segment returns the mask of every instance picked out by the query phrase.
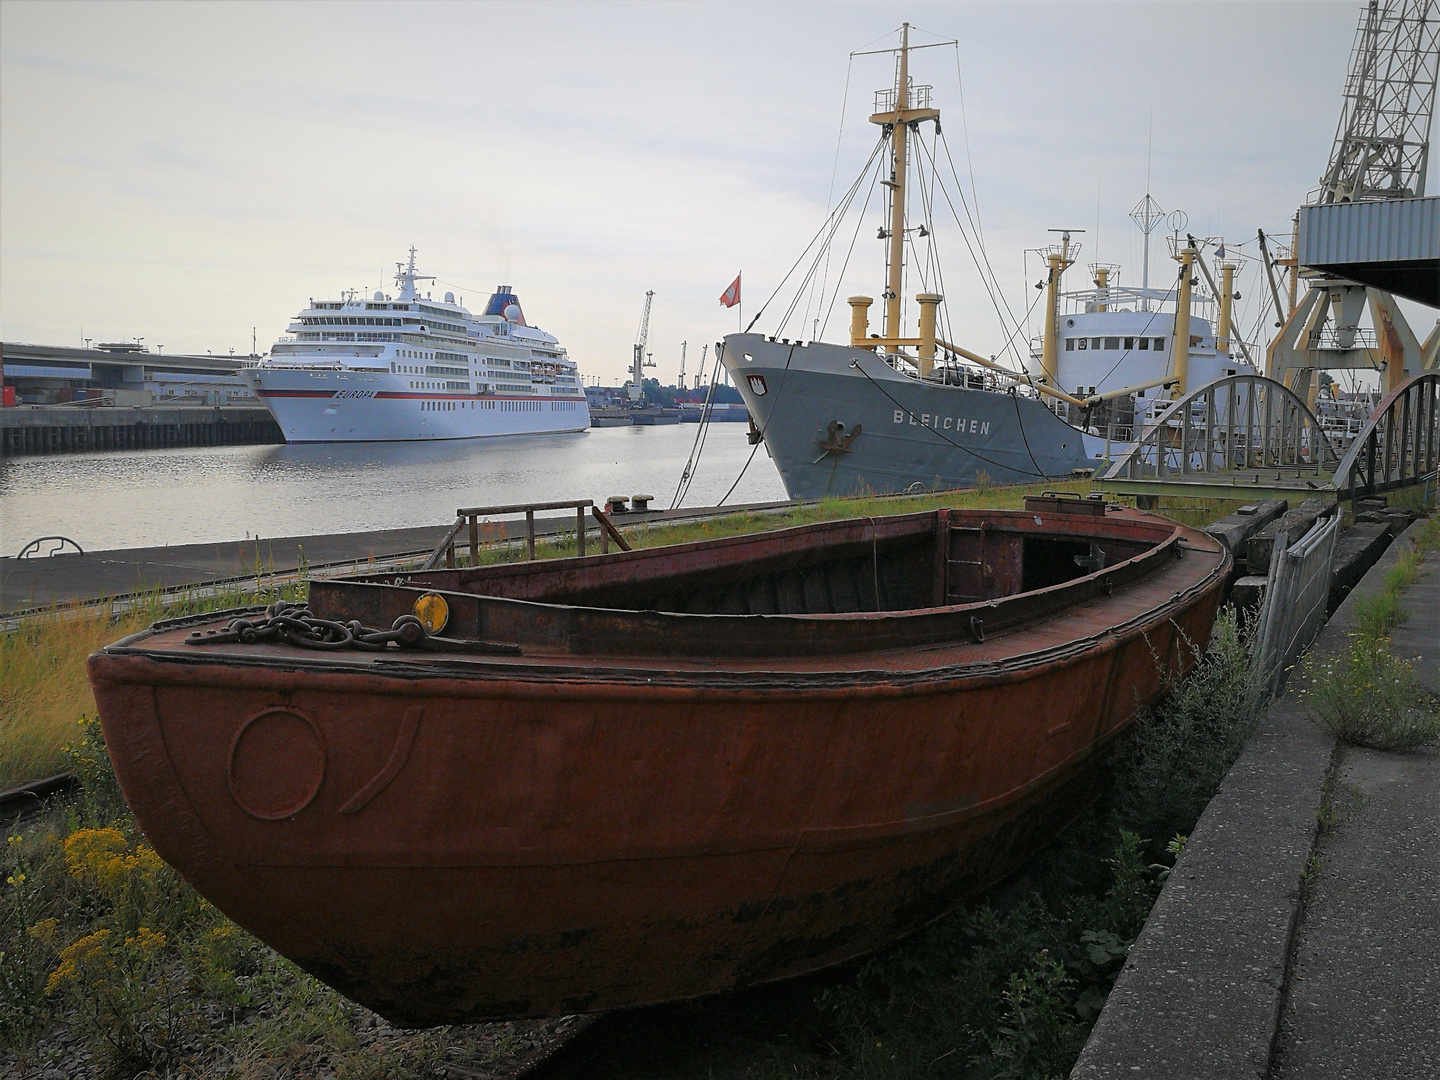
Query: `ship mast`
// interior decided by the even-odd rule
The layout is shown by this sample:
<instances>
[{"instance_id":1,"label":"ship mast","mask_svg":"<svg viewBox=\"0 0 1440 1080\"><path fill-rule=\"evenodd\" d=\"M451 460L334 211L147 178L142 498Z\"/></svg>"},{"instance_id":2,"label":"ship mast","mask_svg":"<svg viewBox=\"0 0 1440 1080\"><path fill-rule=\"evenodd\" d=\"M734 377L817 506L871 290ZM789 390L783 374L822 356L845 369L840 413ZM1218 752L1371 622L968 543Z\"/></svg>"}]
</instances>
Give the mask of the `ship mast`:
<instances>
[{"instance_id":1,"label":"ship mast","mask_svg":"<svg viewBox=\"0 0 1440 1080\"><path fill-rule=\"evenodd\" d=\"M900 293L902 286L906 198L908 122L904 114L909 107L908 40L909 23L903 23L891 127L893 159L890 179L886 184L891 190L891 217L887 250L887 286L884 296L886 302L884 332L887 337L901 336L900 313Z\"/></svg>"},{"instance_id":2,"label":"ship mast","mask_svg":"<svg viewBox=\"0 0 1440 1080\"><path fill-rule=\"evenodd\" d=\"M902 24L895 89L878 91L870 122L881 126L891 140L892 166L889 179L881 181L891 192L889 229L881 228L880 237L887 240L887 274L883 336L867 337L870 297L858 296L847 298L852 308L851 347L873 350L912 345L919 347L918 366L922 378L931 375L936 347L936 309L943 298L939 293L921 293L916 298L920 306L918 338L904 338L901 323L901 290L903 286L908 134L926 120L939 122L939 111L930 107L930 86L921 86L912 95L908 70L909 22Z\"/></svg>"}]
</instances>

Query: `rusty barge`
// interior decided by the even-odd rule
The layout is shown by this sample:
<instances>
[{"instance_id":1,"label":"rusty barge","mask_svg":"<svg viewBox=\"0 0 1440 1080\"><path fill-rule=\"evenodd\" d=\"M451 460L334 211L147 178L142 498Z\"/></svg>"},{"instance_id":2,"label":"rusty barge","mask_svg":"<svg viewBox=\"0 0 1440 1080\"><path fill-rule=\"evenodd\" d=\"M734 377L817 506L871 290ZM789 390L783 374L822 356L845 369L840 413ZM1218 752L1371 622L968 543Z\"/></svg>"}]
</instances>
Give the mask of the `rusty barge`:
<instances>
[{"instance_id":1,"label":"rusty barge","mask_svg":"<svg viewBox=\"0 0 1440 1080\"><path fill-rule=\"evenodd\" d=\"M1188 526L1097 502L1038 499L1023 512L954 510L829 522L747 536L598 556L312 583L308 612L255 611L164 622L96 653L88 663L108 746L124 794L157 851L234 920L343 993L403 1026L593 1011L697 996L808 972L879 948L1006 876L1099 791L1101 750L1192 666L1208 641L1230 557L1221 545Z\"/></svg>"}]
</instances>

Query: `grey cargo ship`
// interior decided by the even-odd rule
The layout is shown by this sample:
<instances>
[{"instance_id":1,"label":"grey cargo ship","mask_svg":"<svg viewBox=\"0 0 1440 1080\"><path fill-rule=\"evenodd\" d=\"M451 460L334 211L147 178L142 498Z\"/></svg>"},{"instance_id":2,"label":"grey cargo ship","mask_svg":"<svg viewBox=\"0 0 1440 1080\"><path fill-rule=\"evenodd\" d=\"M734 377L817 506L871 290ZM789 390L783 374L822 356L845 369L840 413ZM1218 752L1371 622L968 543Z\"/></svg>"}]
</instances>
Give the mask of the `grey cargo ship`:
<instances>
[{"instance_id":1,"label":"grey cargo ship","mask_svg":"<svg viewBox=\"0 0 1440 1080\"><path fill-rule=\"evenodd\" d=\"M1068 233L1047 250L1042 339L1016 369L953 344L939 335L946 326L938 290L914 295L914 334L903 336L901 297L907 260L922 289L939 285L936 258L920 244L933 241L933 185L919 225L906 218L907 168L912 138L933 169L936 154L921 140L922 125L940 121L927 86L915 86L909 76L909 24L901 32L895 88L878 92L871 120L883 133L863 173L816 236L811 275L868 173L875 173L889 200L879 238L887 241L887 273L881 333L870 333L870 296L852 296L849 343L833 344L743 332L726 336L719 357L750 411L752 442L763 442L792 499L950 489L1071 477L1097 468L1185 390L1192 362L1200 382L1255 369L1230 357L1231 264L1225 266L1226 289L1204 297L1191 293L1199 251L1175 238L1176 279L1167 289L1148 288L1148 239L1153 220L1141 225L1147 237L1146 282L1141 289L1123 289L1109 279L1115 267L1093 266L1096 289L1062 294L1062 276L1079 254ZM1220 330L1191 310L1220 304Z\"/></svg>"}]
</instances>

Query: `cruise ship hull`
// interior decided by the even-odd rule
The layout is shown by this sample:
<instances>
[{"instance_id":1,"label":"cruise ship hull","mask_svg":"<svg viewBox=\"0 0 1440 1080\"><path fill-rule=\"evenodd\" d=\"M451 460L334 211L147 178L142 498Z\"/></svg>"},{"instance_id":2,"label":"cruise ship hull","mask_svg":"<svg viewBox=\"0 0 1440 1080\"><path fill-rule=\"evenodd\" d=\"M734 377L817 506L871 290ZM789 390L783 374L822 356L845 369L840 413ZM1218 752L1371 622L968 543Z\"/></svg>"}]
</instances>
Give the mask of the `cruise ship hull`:
<instances>
[{"instance_id":1,"label":"cruise ship hull","mask_svg":"<svg viewBox=\"0 0 1440 1080\"><path fill-rule=\"evenodd\" d=\"M591 426L586 399L411 390L406 380L383 371L339 370L269 365L241 372L247 383L278 422L288 442L420 441L479 438L510 435L582 432Z\"/></svg>"},{"instance_id":2,"label":"cruise ship hull","mask_svg":"<svg viewBox=\"0 0 1440 1080\"><path fill-rule=\"evenodd\" d=\"M780 343L755 334L733 334L725 337L722 361L740 393L791 498L897 493L915 488L939 490L998 483L1022 483L1069 476L1076 470L1096 468L1100 462L1087 451L1085 435L1058 418L1036 398L922 382L897 372L872 352L822 343Z\"/></svg>"}]
</instances>

